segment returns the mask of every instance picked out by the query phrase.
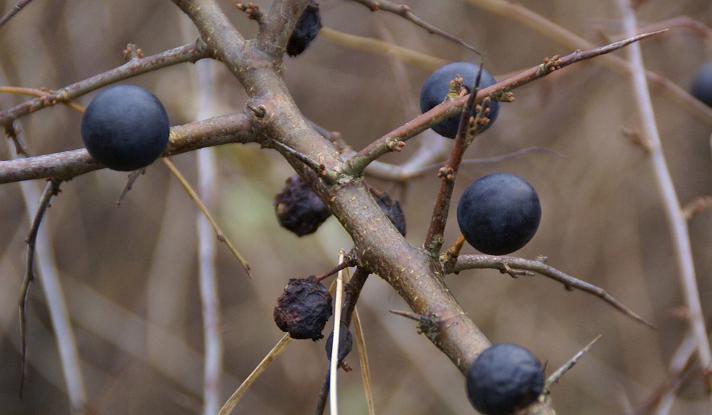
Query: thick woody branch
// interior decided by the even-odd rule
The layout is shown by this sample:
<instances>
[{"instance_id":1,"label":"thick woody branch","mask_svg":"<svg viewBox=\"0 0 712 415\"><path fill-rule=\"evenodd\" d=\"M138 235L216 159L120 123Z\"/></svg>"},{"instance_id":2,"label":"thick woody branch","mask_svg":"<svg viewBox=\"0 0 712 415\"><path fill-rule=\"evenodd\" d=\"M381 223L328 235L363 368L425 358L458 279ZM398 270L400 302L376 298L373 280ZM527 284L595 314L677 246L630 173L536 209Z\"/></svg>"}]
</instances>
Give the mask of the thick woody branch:
<instances>
[{"instance_id":1,"label":"thick woody branch","mask_svg":"<svg viewBox=\"0 0 712 415\"><path fill-rule=\"evenodd\" d=\"M20 117L59 103L66 103L78 97L105 86L120 81L142 74L184 62L192 62L209 57L208 50L202 41L185 45L143 58L132 59L124 65L67 86L43 96L32 99L4 111L0 111L0 125L5 125Z\"/></svg>"},{"instance_id":2,"label":"thick woody branch","mask_svg":"<svg viewBox=\"0 0 712 415\"><path fill-rule=\"evenodd\" d=\"M522 258L507 256L473 255L458 256L456 264L446 267L446 273L457 273L469 269L495 269L514 276L517 271L531 271L559 282L568 290L577 289L596 296L629 317L652 328L654 326L616 299L605 290L599 287L571 276L547 264L541 260L528 260Z\"/></svg>"},{"instance_id":3,"label":"thick woody branch","mask_svg":"<svg viewBox=\"0 0 712 415\"><path fill-rule=\"evenodd\" d=\"M578 50L562 57L557 56L546 58L544 62L496 84L481 90L477 93L476 102L480 103L486 96L494 97L530 83L551 73L576 63L609 53L622 48L630 44L665 32L666 30L641 34L603 46L584 51ZM371 143L350 159L348 164L354 172L360 171L352 167L364 168L370 161L374 160L388 152L388 143L395 141L405 141L445 119L456 115L467 102L469 95L447 101L433 108L429 111L413 119Z\"/></svg>"},{"instance_id":4,"label":"thick woody branch","mask_svg":"<svg viewBox=\"0 0 712 415\"><path fill-rule=\"evenodd\" d=\"M458 316L430 338L464 373L477 355L490 343L469 318L465 317L461 308L442 281L442 274L438 262L432 262L425 252L409 244L395 229L372 198L363 180L350 178L331 185L321 180L311 181L312 185L353 239L360 262L366 268L381 276L392 285L418 314L438 316ZM264 106L266 115L259 122L266 136L283 143L330 169L343 168L343 163L335 146L311 128L294 103L282 79L269 62L264 61L264 54L245 50L238 39L242 38L232 27L217 31L213 28L222 28L226 20L213 0L175 1L187 12L202 33L213 35L206 42L216 53L243 84L255 107ZM297 159L285 154L286 158L301 175L311 175L312 171Z\"/></svg>"},{"instance_id":5,"label":"thick woody branch","mask_svg":"<svg viewBox=\"0 0 712 415\"><path fill-rule=\"evenodd\" d=\"M251 118L244 114L231 114L216 117L201 121L173 127L171 129L169 146L163 156L170 156L206 147L230 143L245 143L259 140L258 135L253 130ZM59 153L6 161L0 161L0 184L28 180L44 178L55 178L65 180L96 170L104 168L104 166L92 159L85 148Z\"/></svg>"}]
</instances>

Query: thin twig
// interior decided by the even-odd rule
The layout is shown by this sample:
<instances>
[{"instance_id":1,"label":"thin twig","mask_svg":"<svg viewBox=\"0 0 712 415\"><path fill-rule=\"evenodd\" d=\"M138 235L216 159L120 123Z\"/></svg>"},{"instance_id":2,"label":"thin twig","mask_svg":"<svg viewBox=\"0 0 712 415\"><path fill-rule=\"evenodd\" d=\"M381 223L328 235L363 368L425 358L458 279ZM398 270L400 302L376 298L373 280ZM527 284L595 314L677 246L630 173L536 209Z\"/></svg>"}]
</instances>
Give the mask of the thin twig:
<instances>
[{"instance_id":1,"label":"thin twig","mask_svg":"<svg viewBox=\"0 0 712 415\"><path fill-rule=\"evenodd\" d=\"M570 370L574 367L577 363L589 350L603 335L599 334L590 342L563 365L550 375L547 379L545 383L544 389L545 393L549 393L551 388L554 384L558 383L561 378Z\"/></svg>"},{"instance_id":2,"label":"thin twig","mask_svg":"<svg viewBox=\"0 0 712 415\"><path fill-rule=\"evenodd\" d=\"M606 290L587 282L580 280L557 269L547 264L541 260L530 260L516 257L506 256L474 255L460 255L456 264L451 267L446 269L446 273L458 273L467 269L496 269L502 272L509 273L508 269L516 271L531 271L560 282L567 289L577 289L588 293L600 298L627 316L654 329L653 325L613 297Z\"/></svg>"},{"instance_id":3,"label":"thin twig","mask_svg":"<svg viewBox=\"0 0 712 415\"><path fill-rule=\"evenodd\" d=\"M117 82L142 74L176 64L187 62L192 62L209 57L209 53L202 40L139 59L133 59L121 66L67 86L52 92L48 95L40 96L0 112L0 125L4 125L11 121L20 117L53 105L70 101L78 97L107 85Z\"/></svg>"},{"instance_id":4,"label":"thin twig","mask_svg":"<svg viewBox=\"0 0 712 415\"><path fill-rule=\"evenodd\" d=\"M185 190L188 195L193 201L209 222L213 229L219 241L223 242L237 259L238 260L249 277L251 277L250 266L249 264L226 236L205 205L192 187L169 158L163 158L162 160L171 172L178 180Z\"/></svg>"},{"instance_id":5,"label":"thin twig","mask_svg":"<svg viewBox=\"0 0 712 415\"><path fill-rule=\"evenodd\" d=\"M24 140L24 135L19 122L14 122L5 126L5 134L14 144L16 153L23 158L30 157L31 155Z\"/></svg>"},{"instance_id":6,"label":"thin twig","mask_svg":"<svg viewBox=\"0 0 712 415\"><path fill-rule=\"evenodd\" d=\"M249 388L267 368L285 349L292 340L288 333L283 336L268 353L228 399L219 411L218 415L229 415L242 397Z\"/></svg>"},{"instance_id":7,"label":"thin twig","mask_svg":"<svg viewBox=\"0 0 712 415\"><path fill-rule=\"evenodd\" d=\"M481 64L476 75L476 79L466 104L461 112L459 124L454 144L449 157L444 166L439 170L438 175L441 179L441 183L432 212L430 223L423 246L433 258L438 258L443 242L443 236L448 216L450 203L458 171L466 150L477 134L477 128L481 119L486 119L490 100L486 99L479 111L476 110L475 103L479 89L483 68Z\"/></svg>"},{"instance_id":8,"label":"thin twig","mask_svg":"<svg viewBox=\"0 0 712 415\"><path fill-rule=\"evenodd\" d=\"M0 86L0 93L16 95L27 96L44 97L48 97L57 91L46 90L42 89L21 87L7 86ZM80 112L84 112L84 107L71 101L61 103L65 105Z\"/></svg>"},{"instance_id":9,"label":"thin twig","mask_svg":"<svg viewBox=\"0 0 712 415\"><path fill-rule=\"evenodd\" d=\"M424 29L431 34L437 35L462 46L468 49L481 57L481 53L473 46L461 39L431 24L414 14L409 6L405 4L397 4L387 0L353 0L367 7L372 11L383 11L392 13L401 17Z\"/></svg>"},{"instance_id":10,"label":"thin twig","mask_svg":"<svg viewBox=\"0 0 712 415\"><path fill-rule=\"evenodd\" d=\"M361 371L362 382L369 415L375 415L375 406L371 376L370 366L363 328L358 311L358 309L354 309L353 316L354 329L357 348Z\"/></svg>"},{"instance_id":11,"label":"thin twig","mask_svg":"<svg viewBox=\"0 0 712 415\"><path fill-rule=\"evenodd\" d=\"M18 306L19 310L20 329L21 337L21 369L19 395L22 399L26 372L27 350L26 326L28 302L31 285L35 278L34 271L36 241L40 226L46 212L50 205L51 198L60 192L60 181L49 180L47 183L40 197L37 210L32 221L30 231L26 240L27 247L26 262L26 272L22 284L21 293Z\"/></svg>"},{"instance_id":12,"label":"thin twig","mask_svg":"<svg viewBox=\"0 0 712 415\"><path fill-rule=\"evenodd\" d=\"M338 389L337 385L338 381L339 353L342 308L343 296L344 270L338 271L336 282L336 291L334 309L335 307L334 320L334 326L332 338L332 347L330 353L331 357L330 362L330 379L329 383L330 393L330 415L338 415ZM344 262L344 252L342 251L339 257L339 263Z\"/></svg>"},{"instance_id":13,"label":"thin twig","mask_svg":"<svg viewBox=\"0 0 712 415\"><path fill-rule=\"evenodd\" d=\"M691 327L697 338L697 351L702 368L708 372L705 377L708 388L712 389L712 354L705 326L704 318L695 273L694 263L686 219L682 212L681 206L672 180L662 148L661 140L653 107L652 102L645 75L645 68L640 47L635 43L628 51L632 69L632 80L635 99L641 119L644 134L650 142L651 146L650 160L661 196L667 218L679 270L679 275L686 305L690 312L689 320ZM618 3L623 16L624 32L629 35L636 31L637 21L634 10L628 0L619 0Z\"/></svg>"},{"instance_id":14,"label":"thin twig","mask_svg":"<svg viewBox=\"0 0 712 415\"><path fill-rule=\"evenodd\" d=\"M568 48L584 50L592 48L593 44L585 39L539 14L518 3L505 0L464 0L469 4L488 11L501 17L517 21L549 39ZM712 110L703 103L690 95L688 91L675 84L669 79L651 71L643 72L650 82L666 91L670 97L674 98L677 103L685 107L694 115L712 126ZM600 63L621 74L627 75L632 73L633 69L629 62L622 58L612 55L601 58Z\"/></svg>"},{"instance_id":15,"label":"thin twig","mask_svg":"<svg viewBox=\"0 0 712 415\"><path fill-rule=\"evenodd\" d=\"M546 76L556 71L573 64L607 54L642 40L666 32L662 31L641 34L602 46L587 50L577 50L563 57L557 55L550 58L545 58L543 63L530 68L514 76L482 89L477 94L476 103L481 102L485 97L492 96L508 92ZM369 144L352 157L349 164L356 165L364 164L359 158L374 160L387 152L387 143L394 140L405 141L445 119L458 114L469 99L470 93L466 96L447 101L436 106L427 112L413 119Z\"/></svg>"},{"instance_id":16,"label":"thin twig","mask_svg":"<svg viewBox=\"0 0 712 415\"><path fill-rule=\"evenodd\" d=\"M12 8L12 9L5 14L0 20L0 29L4 25L17 14L33 0L19 0Z\"/></svg>"}]
</instances>

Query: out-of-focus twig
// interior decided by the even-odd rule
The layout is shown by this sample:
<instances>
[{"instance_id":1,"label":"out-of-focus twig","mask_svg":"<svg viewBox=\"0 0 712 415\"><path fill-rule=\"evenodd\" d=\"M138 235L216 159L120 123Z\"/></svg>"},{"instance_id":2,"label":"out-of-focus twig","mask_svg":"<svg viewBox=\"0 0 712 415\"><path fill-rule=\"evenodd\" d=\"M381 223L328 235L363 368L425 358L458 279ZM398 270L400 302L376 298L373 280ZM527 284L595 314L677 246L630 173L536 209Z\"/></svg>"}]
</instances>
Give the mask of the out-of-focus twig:
<instances>
[{"instance_id":1,"label":"out-of-focus twig","mask_svg":"<svg viewBox=\"0 0 712 415\"><path fill-rule=\"evenodd\" d=\"M697 215L703 212L708 209L712 208L712 196L702 196L692 200L683 207L682 212L683 216L689 221Z\"/></svg>"},{"instance_id":2,"label":"out-of-focus twig","mask_svg":"<svg viewBox=\"0 0 712 415\"><path fill-rule=\"evenodd\" d=\"M661 196L671 235L679 272L679 278L682 288L686 305L690 313L689 322L697 340L697 351L703 370L707 371L706 380L708 386L712 391L712 354L706 330L695 272L694 263L686 219L682 212L680 204L664 154L649 89L647 83L644 63L640 46L634 43L627 51L632 69L632 83L644 134L648 139L651 145L650 161ZM623 19L624 33L631 35L637 31L637 21L634 10L629 0L617 0Z\"/></svg>"},{"instance_id":3,"label":"out-of-focus twig","mask_svg":"<svg viewBox=\"0 0 712 415\"><path fill-rule=\"evenodd\" d=\"M286 347L293 339L288 334L284 334L281 338L256 367L229 398L222 407L217 415L229 415L235 407L244 394L254 382L266 369L274 360L278 356L284 351Z\"/></svg>"},{"instance_id":4,"label":"out-of-focus twig","mask_svg":"<svg viewBox=\"0 0 712 415\"><path fill-rule=\"evenodd\" d=\"M559 282L567 289L577 289L595 295L627 316L654 329L653 325L613 297L605 290L599 287L571 276L547 264L542 260L530 260L516 257L506 256L474 255L461 255L453 266L445 269L447 273L456 273L468 269L496 269L503 273L512 274L512 272L523 271L531 271Z\"/></svg>"},{"instance_id":5,"label":"out-of-focus twig","mask_svg":"<svg viewBox=\"0 0 712 415\"><path fill-rule=\"evenodd\" d=\"M0 28L3 26L11 19L17 14L25 7L30 4L32 0L19 0L7 13L0 18Z\"/></svg>"},{"instance_id":6,"label":"out-of-focus twig","mask_svg":"<svg viewBox=\"0 0 712 415\"><path fill-rule=\"evenodd\" d=\"M369 415L375 415L375 406L371 376L370 366L363 328L360 317L359 316L358 309L354 309L353 316L353 320L355 337L361 371L362 382Z\"/></svg>"},{"instance_id":7,"label":"out-of-focus twig","mask_svg":"<svg viewBox=\"0 0 712 415\"><path fill-rule=\"evenodd\" d=\"M685 372L686 368L691 368L690 364L695 355L697 341L694 334L691 330L683 339L673 354L668 369L668 377L643 404L634 410L632 415L641 415L647 413L652 413L655 415L668 415L672 408L678 390L681 385Z\"/></svg>"},{"instance_id":8,"label":"out-of-focus twig","mask_svg":"<svg viewBox=\"0 0 712 415\"><path fill-rule=\"evenodd\" d=\"M195 203L198 208L209 222L217 236L218 240L224 243L241 264L247 275L251 277L250 266L249 264L235 247L233 243L227 238L222 230L198 195L187 180L168 157L161 159L168 169L173 174L183 187L188 195Z\"/></svg>"},{"instance_id":9,"label":"out-of-focus twig","mask_svg":"<svg viewBox=\"0 0 712 415\"><path fill-rule=\"evenodd\" d=\"M425 30L429 33L439 36L466 48L480 56L482 55L476 48L463 40L429 23L413 13L408 5L404 4L397 4L387 0L353 0L367 7L372 11L382 11L389 12L402 17Z\"/></svg>"},{"instance_id":10,"label":"out-of-focus twig","mask_svg":"<svg viewBox=\"0 0 712 415\"><path fill-rule=\"evenodd\" d=\"M410 65L421 69L424 71L430 72L447 63L446 60L435 57L410 49L401 46L376 39L349 34L327 27L323 27L320 32L319 37L335 45L378 55L385 56L391 56Z\"/></svg>"},{"instance_id":11,"label":"out-of-focus twig","mask_svg":"<svg viewBox=\"0 0 712 415\"><path fill-rule=\"evenodd\" d=\"M199 281L202 309L205 356L204 361L204 384L203 415L215 415L221 407L221 384L223 367L223 340L221 332L221 322L219 292L216 268L216 241L210 223L204 214L198 213L196 220L198 239ZM215 76L214 61L196 62L194 90L196 97L196 119L203 119L215 115L217 88ZM207 148L196 151L199 195L208 207L214 205L217 193L217 159L213 148ZM185 21L189 28L189 23Z\"/></svg>"}]
</instances>

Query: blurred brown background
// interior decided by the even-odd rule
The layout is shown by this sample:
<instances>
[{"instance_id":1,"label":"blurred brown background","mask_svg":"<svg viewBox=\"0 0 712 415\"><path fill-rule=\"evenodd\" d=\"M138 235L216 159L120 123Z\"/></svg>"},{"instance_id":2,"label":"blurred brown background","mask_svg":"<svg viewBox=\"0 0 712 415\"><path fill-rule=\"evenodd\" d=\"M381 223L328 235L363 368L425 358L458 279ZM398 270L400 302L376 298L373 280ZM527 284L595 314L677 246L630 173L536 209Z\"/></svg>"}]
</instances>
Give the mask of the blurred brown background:
<instances>
[{"instance_id":1,"label":"blurred brown background","mask_svg":"<svg viewBox=\"0 0 712 415\"><path fill-rule=\"evenodd\" d=\"M508 171L525 177L539 192L545 214L537 236L517 255L532 258L543 253L552 265L601 286L657 325L657 332L638 325L595 298L540 277L513 280L492 270L470 271L447 278L447 283L468 313L493 342L515 342L528 347L553 370L599 333L605 336L554 390L555 406L560 414L620 413L643 402L666 379L669 359L687 331L687 324L672 312L683 304L668 228L652 171L644 152L621 133L623 128L637 129L638 119L629 79L588 61L516 91L516 102L504 106L494 127L476 141L467 157L492 156L531 146L547 147L561 155L537 153L495 164L467 166L459 178L456 193L475 178L494 171ZM53 203L46 222L75 333L91 406L100 414L188 414L201 412L203 338L197 275L196 208L161 162L152 165L119 207L114 204L125 183L126 174L100 170L65 183L62 193ZM315 234L299 239L276 224L271 201L291 170L277 154L251 145L219 147L216 217L253 266L255 278L249 279L224 246L218 245L218 267L225 348L225 399L282 335L271 319L274 302L288 278L322 273L335 264L338 248L350 248L350 240L333 217ZM37 0L0 31L0 84L56 88L123 64L122 50L129 41L138 44L147 55L186 43L197 36L171 1ZM418 114L417 96L428 72L387 58L334 45L321 37L301 57L286 60L285 77L302 111L317 123L339 132L356 149ZM378 414L474 414L466 398L461 374L410 322L386 311L407 308L385 282L372 276L359 303L372 365L376 407ZM29 367L25 400L18 400L19 348L17 301L24 265L24 239L30 226L18 184L0 185L0 412L4 414L61 414L70 412L62 372L42 290L35 284L30 300ZM486 66L497 75L538 64L544 57L570 50L514 21L488 13L461 0L409 0L415 13L461 37L486 52ZM297 341L253 385L236 409L237 414L311 414L326 366L322 342ZM711 127L652 87L664 150L682 203L712 192ZM447 60L474 60L474 55L395 16L374 12L347 0L320 1L324 26L353 34L383 39ZM642 44L646 66L686 88L701 64L712 59L712 42L682 29ZM598 44L600 32L616 37L622 30L615 1L523 1L523 5ZM81 147L79 115L60 105L22 118L31 151L42 154ZM174 125L195 120L194 66L186 63L129 80L154 92L164 103ZM404 198L400 186L372 179L373 183L401 199L408 220L408 240L417 245L423 241L438 182L434 173L412 181ZM708 318L712 317L712 214L708 210L689 223L701 298ZM649 0L638 11L641 26L684 14L712 26L712 4L707 0ZM356 370L339 378L342 414L366 413L356 353L346 359ZM671 414L709 414L697 376L684 384ZM242 109L246 98L236 79L219 67L218 113ZM252 35L256 27L227 1L219 1L243 34ZM179 168L196 184L194 153L174 158ZM0 96L2 109L22 101L22 97ZM404 152L386 161L404 161L417 146L411 143ZM454 218L448 225L447 242L458 237ZM0 10L7 11L16 1L0 1ZM9 159L8 147L1 143L0 158ZM445 140L431 134L417 139ZM78 100L87 105L93 94Z\"/></svg>"}]
</instances>

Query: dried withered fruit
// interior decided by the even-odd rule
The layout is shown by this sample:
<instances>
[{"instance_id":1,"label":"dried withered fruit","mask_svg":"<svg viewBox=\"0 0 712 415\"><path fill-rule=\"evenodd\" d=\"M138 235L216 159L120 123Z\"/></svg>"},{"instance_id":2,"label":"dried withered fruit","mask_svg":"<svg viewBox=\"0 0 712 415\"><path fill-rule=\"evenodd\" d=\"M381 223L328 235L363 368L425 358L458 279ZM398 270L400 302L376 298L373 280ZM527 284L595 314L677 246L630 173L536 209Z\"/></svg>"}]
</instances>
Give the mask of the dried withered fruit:
<instances>
[{"instance_id":1,"label":"dried withered fruit","mask_svg":"<svg viewBox=\"0 0 712 415\"><path fill-rule=\"evenodd\" d=\"M311 1L298 21L291 36L287 44L286 51L289 56L296 56L302 53L316 37L322 27L321 19L319 10L319 6L315 1Z\"/></svg>"},{"instance_id":2,"label":"dried withered fruit","mask_svg":"<svg viewBox=\"0 0 712 415\"><path fill-rule=\"evenodd\" d=\"M388 194L384 192L379 195L374 194L378 205L401 234L405 237L406 231L406 226L405 217L399 202L392 200Z\"/></svg>"},{"instance_id":3,"label":"dried withered fruit","mask_svg":"<svg viewBox=\"0 0 712 415\"><path fill-rule=\"evenodd\" d=\"M288 332L293 339L307 339L318 340L323 338L322 330L332 314L332 298L326 287L316 280L314 275L303 279L290 279L282 294L278 299L273 314L275 322L282 331Z\"/></svg>"},{"instance_id":4,"label":"dried withered fruit","mask_svg":"<svg viewBox=\"0 0 712 415\"><path fill-rule=\"evenodd\" d=\"M274 203L276 216L281 226L291 231L300 237L315 232L318 228L331 214L329 210L323 202L299 176L295 175L288 178L282 191L275 196Z\"/></svg>"},{"instance_id":5,"label":"dried withered fruit","mask_svg":"<svg viewBox=\"0 0 712 415\"><path fill-rule=\"evenodd\" d=\"M338 362L340 365L352 350L353 346L353 337L351 332L347 326L341 321L339 332L339 343ZM328 337L325 345L325 349L328 360L331 360L331 356L333 339L333 331Z\"/></svg>"}]
</instances>

